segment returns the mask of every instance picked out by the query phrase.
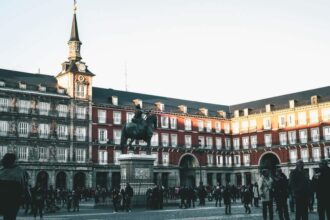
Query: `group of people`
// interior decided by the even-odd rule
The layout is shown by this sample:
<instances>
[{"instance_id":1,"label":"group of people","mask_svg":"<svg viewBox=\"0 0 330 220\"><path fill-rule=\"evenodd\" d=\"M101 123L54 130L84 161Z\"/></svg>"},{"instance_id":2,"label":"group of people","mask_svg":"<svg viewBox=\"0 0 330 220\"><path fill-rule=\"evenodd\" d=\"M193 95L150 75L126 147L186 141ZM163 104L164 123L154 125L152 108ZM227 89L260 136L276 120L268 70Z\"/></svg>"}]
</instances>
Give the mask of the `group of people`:
<instances>
[{"instance_id":1,"label":"group of people","mask_svg":"<svg viewBox=\"0 0 330 220\"><path fill-rule=\"evenodd\" d=\"M111 195L113 204L114 212L118 212L120 210L126 210L127 212L131 212L131 204L132 198L134 194L133 188L131 187L129 183L126 183L126 187L121 189L118 187L114 187L111 191Z\"/></svg>"}]
</instances>

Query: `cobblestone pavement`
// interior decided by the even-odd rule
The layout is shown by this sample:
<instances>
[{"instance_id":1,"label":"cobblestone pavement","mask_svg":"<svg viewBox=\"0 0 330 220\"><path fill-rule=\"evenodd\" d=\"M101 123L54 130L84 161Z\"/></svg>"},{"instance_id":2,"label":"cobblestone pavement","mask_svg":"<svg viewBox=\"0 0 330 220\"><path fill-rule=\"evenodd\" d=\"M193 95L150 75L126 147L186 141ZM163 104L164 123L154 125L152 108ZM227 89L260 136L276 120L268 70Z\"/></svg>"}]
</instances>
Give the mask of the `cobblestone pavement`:
<instances>
[{"instance_id":1,"label":"cobblestone pavement","mask_svg":"<svg viewBox=\"0 0 330 220\"><path fill-rule=\"evenodd\" d=\"M112 209L108 208L94 208L92 203L82 203L80 212L69 212L62 210L56 213L48 214L47 212L43 219L54 220L66 220L77 219L82 220L86 219L91 220L112 219L125 220L150 220L154 219L157 220L173 220L177 219L190 220L234 220L239 219L258 220L262 219L261 208L256 208L252 207L252 214L244 214L244 207L240 204L232 204L232 215L224 215L224 207L214 207L214 203L209 203L204 207L199 207L187 209L180 209L176 207L166 207L162 210L148 210L140 208L128 213L126 212L122 212L114 213ZM35 219L30 216L24 215L21 211L18 218L18 220L25 219ZM317 213L309 213L309 219L314 220L318 219ZM277 213L274 213L274 220L278 220ZM294 220L294 212L291 215L291 220Z\"/></svg>"}]
</instances>

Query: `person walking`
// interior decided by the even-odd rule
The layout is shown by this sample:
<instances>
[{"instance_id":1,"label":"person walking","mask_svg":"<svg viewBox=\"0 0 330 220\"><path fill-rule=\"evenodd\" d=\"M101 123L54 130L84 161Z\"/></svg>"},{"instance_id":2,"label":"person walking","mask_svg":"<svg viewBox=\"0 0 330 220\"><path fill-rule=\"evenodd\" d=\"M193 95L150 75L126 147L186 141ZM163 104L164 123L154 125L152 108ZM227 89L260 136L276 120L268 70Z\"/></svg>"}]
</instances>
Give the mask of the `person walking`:
<instances>
[{"instance_id":1,"label":"person walking","mask_svg":"<svg viewBox=\"0 0 330 220\"><path fill-rule=\"evenodd\" d=\"M229 184L225 187L225 188L223 192L223 196L225 208L225 214L231 214L231 198L232 200L231 195L232 197L231 192L231 188Z\"/></svg>"},{"instance_id":2,"label":"person walking","mask_svg":"<svg viewBox=\"0 0 330 220\"><path fill-rule=\"evenodd\" d=\"M43 213L45 201L45 193L40 183L36 183L38 184L32 189L32 210L35 220L37 217L38 212L41 220L42 218L43 220Z\"/></svg>"},{"instance_id":3,"label":"person walking","mask_svg":"<svg viewBox=\"0 0 330 220\"><path fill-rule=\"evenodd\" d=\"M319 164L320 172L313 177L314 187L316 192L317 202L317 207L319 218L319 220L325 220L325 214L327 217L327 219L330 219L330 192L329 188L330 184L330 167L329 169L327 160L323 159L322 159Z\"/></svg>"},{"instance_id":4,"label":"person walking","mask_svg":"<svg viewBox=\"0 0 330 220\"><path fill-rule=\"evenodd\" d=\"M133 189L128 182L125 189L125 197L126 195L125 204L126 210L127 212L131 212L131 202L133 195L134 194Z\"/></svg>"},{"instance_id":5,"label":"person walking","mask_svg":"<svg viewBox=\"0 0 330 220\"><path fill-rule=\"evenodd\" d=\"M253 186L253 190L252 188L253 193L254 207L259 207L259 197L260 199L259 190L258 184L256 181L254 185Z\"/></svg>"},{"instance_id":6,"label":"person walking","mask_svg":"<svg viewBox=\"0 0 330 220\"><path fill-rule=\"evenodd\" d=\"M265 169L263 169L262 172L262 174L259 181L259 190L261 197L263 213L263 219L266 220L267 220L267 211L269 214L269 219L272 220L273 220L273 199L272 195L273 187L273 181L271 177L270 176L269 170Z\"/></svg>"},{"instance_id":7,"label":"person walking","mask_svg":"<svg viewBox=\"0 0 330 220\"><path fill-rule=\"evenodd\" d=\"M76 189L76 190L72 192L73 196L73 212L77 211L79 212L80 195L80 194L78 189Z\"/></svg>"},{"instance_id":8,"label":"person walking","mask_svg":"<svg viewBox=\"0 0 330 220\"><path fill-rule=\"evenodd\" d=\"M198 188L198 195L200 203L200 206L205 206L205 200L207 193L205 188L202 181L201 183L200 181L200 184Z\"/></svg>"},{"instance_id":9,"label":"person walking","mask_svg":"<svg viewBox=\"0 0 330 220\"><path fill-rule=\"evenodd\" d=\"M3 156L1 162L3 167L0 171L0 215L2 215L4 220L15 220L20 206L25 196L27 188L27 182L24 174L24 170L17 165L16 164L16 155L13 153L8 153Z\"/></svg>"},{"instance_id":10,"label":"person walking","mask_svg":"<svg viewBox=\"0 0 330 220\"><path fill-rule=\"evenodd\" d=\"M296 164L296 168L290 173L289 184L295 199L296 208L296 212L295 214L296 220L308 220L308 209L310 193L311 188L310 190L309 180L304 171L304 163L302 160L298 160Z\"/></svg>"},{"instance_id":11,"label":"person walking","mask_svg":"<svg viewBox=\"0 0 330 220\"><path fill-rule=\"evenodd\" d=\"M245 209L245 213L250 214L251 212L251 208L249 206L250 202L251 204L252 197L251 193L248 187L246 186L244 187L243 185L242 190L242 196L243 202Z\"/></svg>"},{"instance_id":12,"label":"person walking","mask_svg":"<svg viewBox=\"0 0 330 220\"><path fill-rule=\"evenodd\" d=\"M218 203L220 208L221 206L221 191L220 186L217 186L214 192L215 202L215 207L217 207Z\"/></svg>"},{"instance_id":13,"label":"person walking","mask_svg":"<svg viewBox=\"0 0 330 220\"><path fill-rule=\"evenodd\" d=\"M288 191L288 180L287 178L280 168L276 170L276 174L274 180L274 196L276 203L278 213L279 217L280 220L290 220L289 216L288 207L287 201L289 192Z\"/></svg>"},{"instance_id":14,"label":"person walking","mask_svg":"<svg viewBox=\"0 0 330 220\"><path fill-rule=\"evenodd\" d=\"M116 187L114 187L111 193L112 194L112 198L114 210L114 213L117 213L118 211L118 207L119 209L118 205L119 205L121 199L120 198L120 192L118 188Z\"/></svg>"}]
</instances>

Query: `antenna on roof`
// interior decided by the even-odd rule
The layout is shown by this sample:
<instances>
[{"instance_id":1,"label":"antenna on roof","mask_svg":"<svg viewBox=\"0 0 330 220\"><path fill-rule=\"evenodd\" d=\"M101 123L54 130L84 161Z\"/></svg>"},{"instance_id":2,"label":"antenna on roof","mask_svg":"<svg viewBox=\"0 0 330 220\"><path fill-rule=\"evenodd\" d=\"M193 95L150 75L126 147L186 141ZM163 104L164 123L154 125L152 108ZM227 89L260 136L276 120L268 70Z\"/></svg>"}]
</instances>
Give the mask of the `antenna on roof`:
<instances>
[{"instance_id":1,"label":"antenna on roof","mask_svg":"<svg viewBox=\"0 0 330 220\"><path fill-rule=\"evenodd\" d=\"M127 72L128 72L127 69L127 61L125 60L124 66L124 70L125 74L124 72L125 76L125 87L126 93L128 90L128 82L127 77L128 79Z\"/></svg>"},{"instance_id":2,"label":"antenna on roof","mask_svg":"<svg viewBox=\"0 0 330 220\"><path fill-rule=\"evenodd\" d=\"M40 74L40 66L38 69L38 74Z\"/></svg>"}]
</instances>

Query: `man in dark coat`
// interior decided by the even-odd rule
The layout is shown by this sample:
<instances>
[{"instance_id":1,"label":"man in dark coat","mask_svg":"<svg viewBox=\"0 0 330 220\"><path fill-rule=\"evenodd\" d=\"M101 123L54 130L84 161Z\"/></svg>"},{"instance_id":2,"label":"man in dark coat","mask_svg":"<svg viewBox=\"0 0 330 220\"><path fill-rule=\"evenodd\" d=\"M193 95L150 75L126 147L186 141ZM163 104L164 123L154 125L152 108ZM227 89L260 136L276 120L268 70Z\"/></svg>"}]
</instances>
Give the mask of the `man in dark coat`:
<instances>
[{"instance_id":1,"label":"man in dark coat","mask_svg":"<svg viewBox=\"0 0 330 220\"><path fill-rule=\"evenodd\" d=\"M305 174L304 169L304 163L302 160L298 160L296 164L296 168L290 173L289 185L291 189L295 199L296 209L296 220L308 220L308 208L310 192L310 187L309 183L308 178Z\"/></svg>"},{"instance_id":2,"label":"man in dark coat","mask_svg":"<svg viewBox=\"0 0 330 220\"><path fill-rule=\"evenodd\" d=\"M231 193L231 189L229 185L229 183L225 188L223 192L223 196L225 208L225 214L231 214L231 197L232 197Z\"/></svg>"},{"instance_id":3,"label":"man in dark coat","mask_svg":"<svg viewBox=\"0 0 330 220\"><path fill-rule=\"evenodd\" d=\"M279 219L282 220L287 220L291 219L289 217L287 201L288 195L288 182L287 178L280 168L276 170L276 175L274 178L274 197L276 202L277 210L279 215Z\"/></svg>"},{"instance_id":4,"label":"man in dark coat","mask_svg":"<svg viewBox=\"0 0 330 220\"><path fill-rule=\"evenodd\" d=\"M8 153L3 156L2 163L3 167L0 171L0 214L3 215L3 220L15 220L19 209L19 207L23 200L26 192L27 186L27 181L26 181L23 169L16 165L16 155L12 153Z\"/></svg>"},{"instance_id":5,"label":"man in dark coat","mask_svg":"<svg viewBox=\"0 0 330 220\"><path fill-rule=\"evenodd\" d=\"M126 210L127 212L131 212L131 202L133 195L134 194L133 189L128 182L125 189L125 194L126 200L125 198L126 202L125 201L126 205L125 203Z\"/></svg>"},{"instance_id":6,"label":"man in dark coat","mask_svg":"<svg viewBox=\"0 0 330 220\"><path fill-rule=\"evenodd\" d=\"M313 178L314 185L318 202L318 210L319 218L320 220L324 220L325 218L325 214L327 215L327 219L330 219L330 189L329 191L330 183L330 169L328 166L328 162L325 160L323 158L319 164L320 169L320 173L315 175Z\"/></svg>"}]
</instances>

